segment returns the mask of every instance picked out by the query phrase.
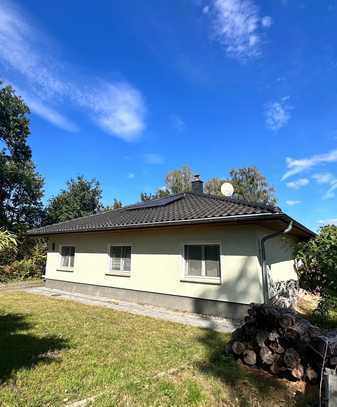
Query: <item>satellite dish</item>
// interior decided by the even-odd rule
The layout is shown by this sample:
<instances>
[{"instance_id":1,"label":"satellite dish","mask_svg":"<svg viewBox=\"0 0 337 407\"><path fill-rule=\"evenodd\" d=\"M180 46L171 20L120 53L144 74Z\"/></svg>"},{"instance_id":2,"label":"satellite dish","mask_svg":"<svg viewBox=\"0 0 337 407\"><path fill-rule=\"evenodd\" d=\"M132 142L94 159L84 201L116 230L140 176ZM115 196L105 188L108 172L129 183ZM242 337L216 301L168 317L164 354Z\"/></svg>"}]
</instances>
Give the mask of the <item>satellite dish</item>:
<instances>
[{"instance_id":1,"label":"satellite dish","mask_svg":"<svg viewBox=\"0 0 337 407\"><path fill-rule=\"evenodd\" d=\"M228 182L226 182L221 185L221 192L224 196L229 197L231 197L232 196L234 192L234 188L232 184Z\"/></svg>"}]
</instances>

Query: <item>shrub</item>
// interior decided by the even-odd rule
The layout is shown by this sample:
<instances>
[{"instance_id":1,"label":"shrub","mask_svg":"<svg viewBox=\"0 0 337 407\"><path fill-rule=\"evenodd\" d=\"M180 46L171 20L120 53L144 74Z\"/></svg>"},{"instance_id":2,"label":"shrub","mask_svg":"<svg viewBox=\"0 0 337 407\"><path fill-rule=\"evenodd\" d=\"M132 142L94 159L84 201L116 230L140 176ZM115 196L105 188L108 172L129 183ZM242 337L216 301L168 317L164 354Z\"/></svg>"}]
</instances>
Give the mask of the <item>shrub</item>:
<instances>
[{"instance_id":1,"label":"shrub","mask_svg":"<svg viewBox=\"0 0 337 407\"><path fill-rule=\"evenodd\" d=\"M333 225L329 225L321 228L318 235L313 239L307 242L300 243L297 248L295 265L298 274L301 287L311 292L320 294L321 298L318 309L322 313L327 313L332 307L336 309L336 302L332 299L337 296L337 226Z\"/></svg>"},{"instance_id":2,"label":"shrub","mask_svg":"<svg viewBox=\"0 0 337 407\"><path fill-rule=\"evenodd\" d=\"M17 245L18 247L16 236L8 231L6 230L0 230L0 265L9 263L10 261L14 260L17 253Z\"/></svg>"},{"instance_id":3,"label":"shrub","mask_svg":"<svg viewBox=\"0 0 337 407\"><path fill-rule=\"evenodd\" d=\"M46 261L47 245L45 241L41 239L33 242L25 243L20 242L19 249L16 253L16 258L7 264L0 266L0 282L4 283L13 280L22 280L32 278L40 278L44 273Z\"/></svg>"}]
</instances>

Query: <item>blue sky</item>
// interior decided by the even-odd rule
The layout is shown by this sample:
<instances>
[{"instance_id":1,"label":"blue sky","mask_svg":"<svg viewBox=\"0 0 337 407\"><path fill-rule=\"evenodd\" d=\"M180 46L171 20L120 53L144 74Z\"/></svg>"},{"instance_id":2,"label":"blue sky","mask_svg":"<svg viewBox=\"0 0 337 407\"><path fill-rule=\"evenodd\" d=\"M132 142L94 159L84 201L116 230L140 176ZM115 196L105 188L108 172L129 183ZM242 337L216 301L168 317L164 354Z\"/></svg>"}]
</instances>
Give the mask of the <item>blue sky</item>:
<instances>
[{"instance_id":1,"label":"blue sky","mask_svg":"<svg viewBox=\"0 0 337 407\"><path fill-rule=\"evenodd\" d=\"M0 77L7 83L12 83L32 109L30 143L38 170L45 178L45 200L57 193L69 178L80 174L100 180L104 193L104 203L108 204L116 197L126 204L138 200L141 191L151 192L163 185L164 176L170 170L187 163L206 180L213 176L225 177L232 167L256 165L276 188L279 205L289 214L313 229L326 222L337 222L337 34L337 1L243 0L138 0L86 2L77 0L50 2L35 0L16 2L2 0L0 6Z\"/></svg>"}]
</instances>

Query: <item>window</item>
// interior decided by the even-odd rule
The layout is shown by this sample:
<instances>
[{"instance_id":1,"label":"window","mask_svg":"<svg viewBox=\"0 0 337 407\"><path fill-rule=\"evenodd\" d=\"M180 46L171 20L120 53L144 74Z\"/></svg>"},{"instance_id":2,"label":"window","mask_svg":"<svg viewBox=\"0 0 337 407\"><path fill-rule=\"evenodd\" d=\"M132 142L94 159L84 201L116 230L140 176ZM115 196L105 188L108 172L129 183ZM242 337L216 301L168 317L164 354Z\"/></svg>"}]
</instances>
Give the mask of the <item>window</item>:
<instances>
[{"instance_id":1,"label":"window","mask_svg":"<svg viewBox=\"0 0 337 407\"><path fill-rule=\"evenodd\" d=\"M66 269L73 269L74 267L75 247L71 246L62 246L61 249L61 268Z\"/></svg>"},{"instance_id":2,"label":"window","mask_svg":"<svg viewBox=\"0 0 337 407\"><path fill-rule=\"evenodd\" d=\"M130 273L131 269L131 246L111 246L110 249L110 258L111 260L110 265L110 269L109 271L113 273L115 272Z\"/></svg>"},{"instance_id":3,"label":"window","mask_svg":"<svg viewBox=\"0 0 337 407\"><path fill-rule=\"evenodd\" d=\"M208 279L220 280L220 246L211 244L209 245L185 245L184 251L185 263L185 277L192 277Z\"/></svg>"}]
</instances>

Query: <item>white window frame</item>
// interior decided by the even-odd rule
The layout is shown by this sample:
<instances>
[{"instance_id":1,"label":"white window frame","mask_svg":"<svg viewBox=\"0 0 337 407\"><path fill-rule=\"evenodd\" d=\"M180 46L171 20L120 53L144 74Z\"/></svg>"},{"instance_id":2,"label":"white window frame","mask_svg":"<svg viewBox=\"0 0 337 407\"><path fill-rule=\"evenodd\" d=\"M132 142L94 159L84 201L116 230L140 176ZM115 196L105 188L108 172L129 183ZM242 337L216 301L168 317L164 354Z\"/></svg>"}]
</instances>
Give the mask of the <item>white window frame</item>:
<instances>
[{"instance_id":1,"label":"white window frame","mask_svg":"<svg viewBox=\"0 0 337 407\"><path fill-rule=\"evenodd\" d=\"M181 282L189 282L207 284L213 284L218 285L222 284L222 257L223 259L222 242L220 241L187 241L182 244L181 254L182 264L182 275ZM201 269L202 275L200 276L194 276L188 275L188 263L185 257L185 246L219 246L219 257L220 277L214 277L206 276L205 271L205 259L202 260L202 271Z\"/></svg>"},{"instance_id":2,"label":"white window frame","mask_svg":"<svg viewBox=\"0 0 337 407\"><path fill-rule=\"evenodd\" d=\"M57 271L62 271L73 272L75 268L75 262L76 250L76 246L73 244L61 244L63 245L59 245L59 260L58 264L59 264ZM62 265L62 248L64 248L65 247L73 247L74 249L74 266L72 267L67 267Z\"/></svg>"},{"instance_id":3,"label":"white window frame","mask_svg":"<svg viewBox=\"0 0 337 407\"><path fill-rule=\"evenodd\" d=\"M110 276L129 277L131 276L132 266L133 248L133 244L129 242L124 242L126 243L109 243L107 247L107 255L108 259L107 264L107 271L104 275ZM111 247L119 247L122 246L127 246L131 248L130 261L130 270L128 271L124 271L112 270L112 259L110 255L110 251Z\"/></svg>"}]
</instances>

